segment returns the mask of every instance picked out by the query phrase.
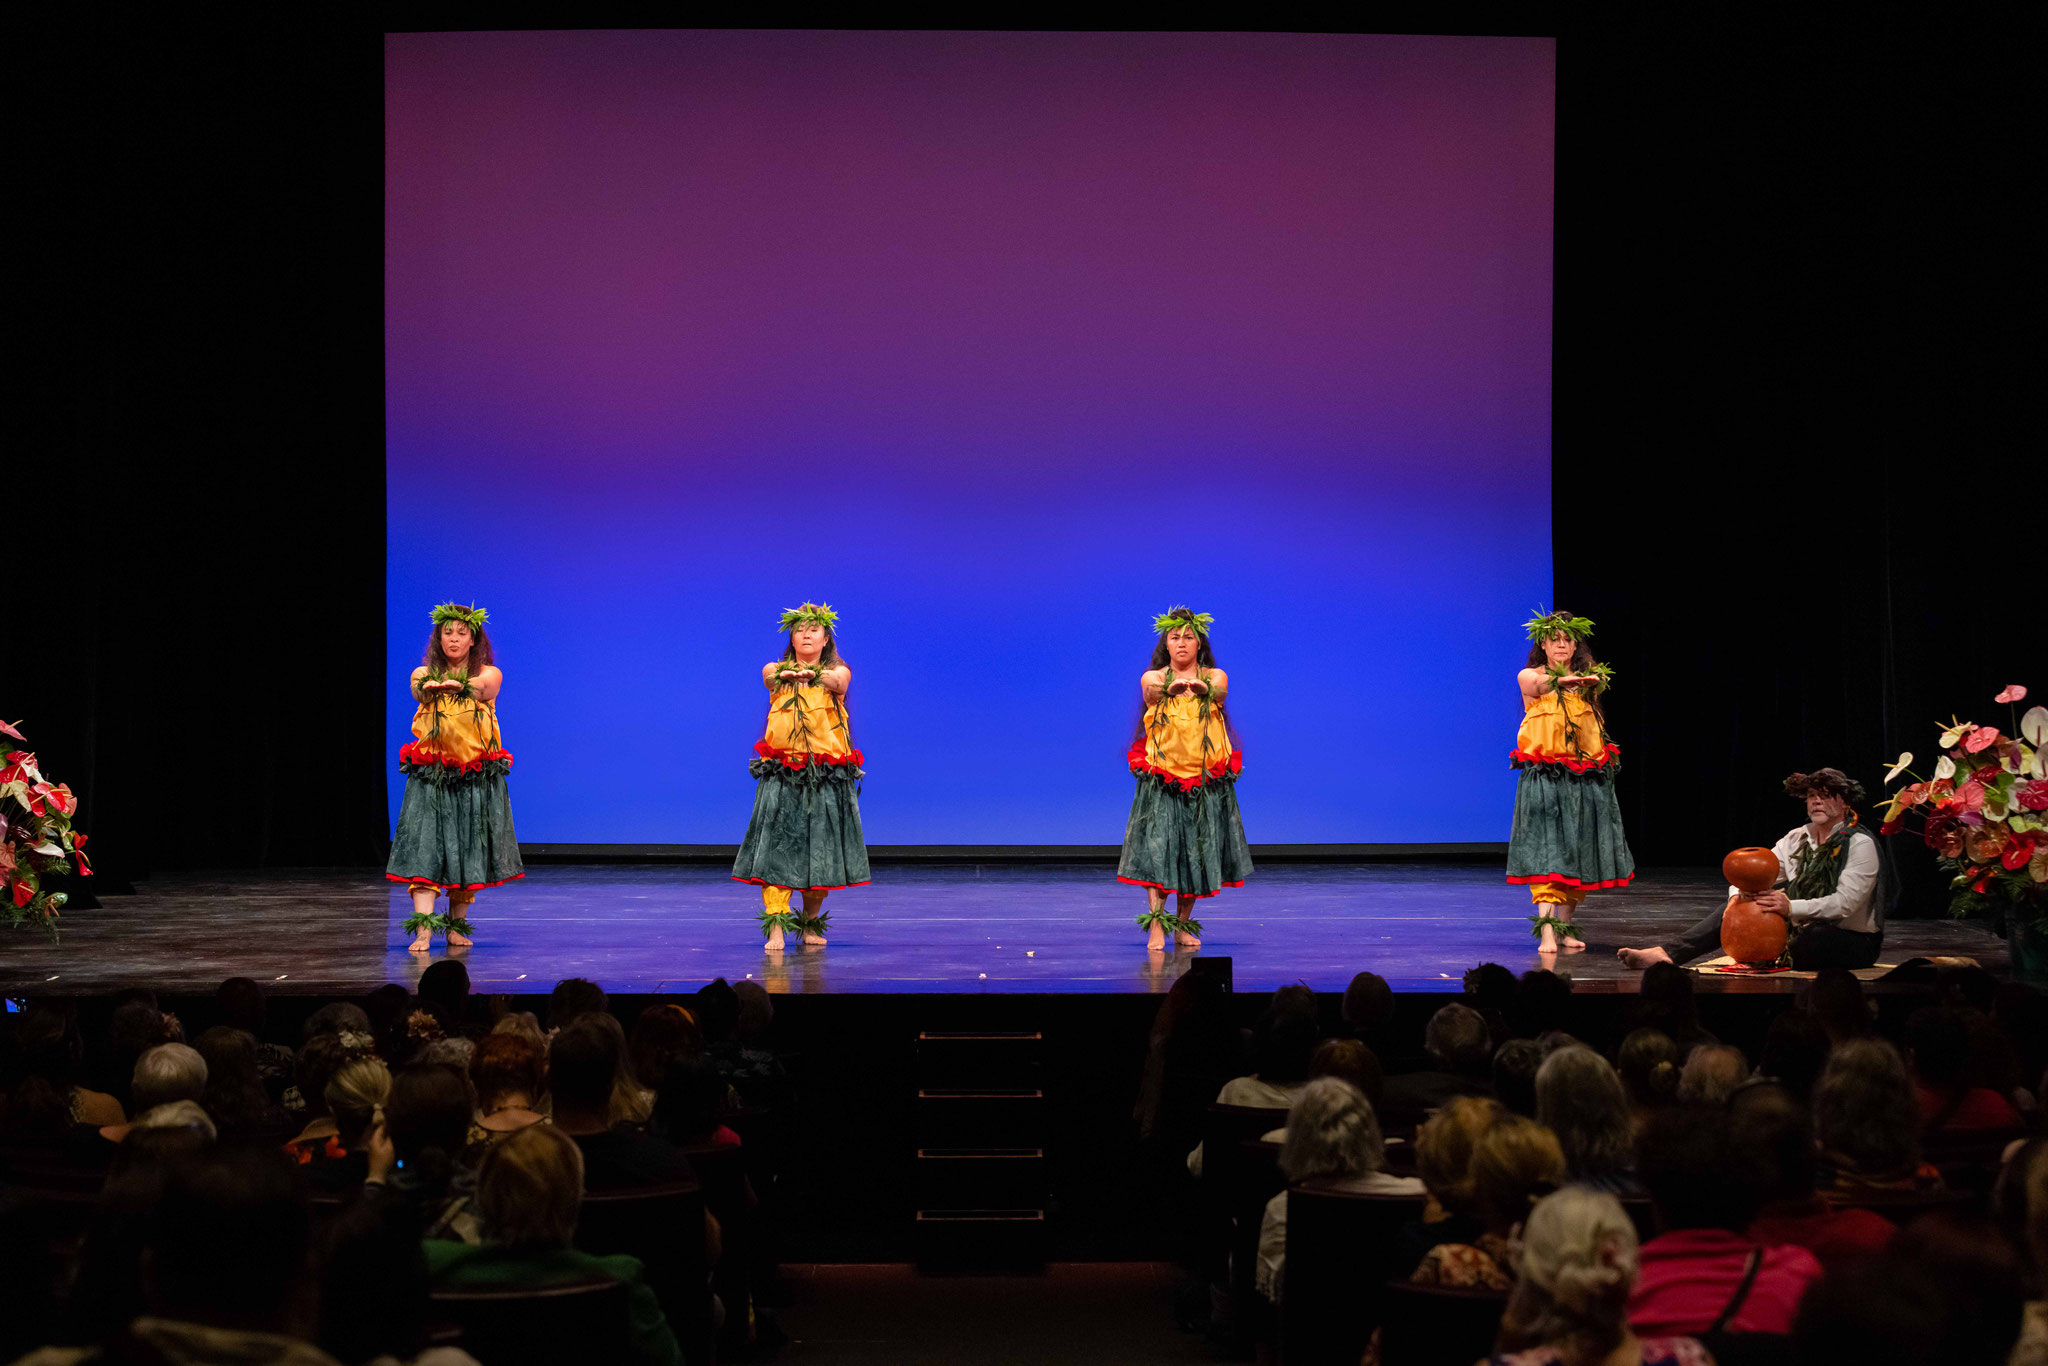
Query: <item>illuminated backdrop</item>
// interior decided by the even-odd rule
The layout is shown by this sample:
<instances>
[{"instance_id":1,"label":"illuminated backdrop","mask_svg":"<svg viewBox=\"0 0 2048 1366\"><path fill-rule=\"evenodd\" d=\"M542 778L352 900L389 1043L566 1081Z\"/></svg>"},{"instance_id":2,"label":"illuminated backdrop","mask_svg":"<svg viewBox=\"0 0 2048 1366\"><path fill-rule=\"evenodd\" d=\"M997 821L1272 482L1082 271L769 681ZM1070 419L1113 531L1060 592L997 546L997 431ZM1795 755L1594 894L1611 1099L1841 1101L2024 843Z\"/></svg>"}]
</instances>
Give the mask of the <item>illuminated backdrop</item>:
<instances>
[{"instance_id":1,"label":"illuminated backdrop","mask_svg":"<svg viewBox=\"0 0 2048 1366\"><path fill-rule=\"evenodd\" d=\"M1248 761L1239 791L1253 843L1505 840L1522 620L1549 592L1553 42L1543 39L1246 35L597 32L392 35L387 41L387 346L391 803L429 605L449 597L488 605L506 685L501 704L518 828L525 841L736 844L745 828L777 613L809 596L841 610L856 743L869 754L862 810L871 843L1116 844L1133 786L1123 764L1155 613L1180 600L1210 613Z\"/></svg>"}]
</instances>

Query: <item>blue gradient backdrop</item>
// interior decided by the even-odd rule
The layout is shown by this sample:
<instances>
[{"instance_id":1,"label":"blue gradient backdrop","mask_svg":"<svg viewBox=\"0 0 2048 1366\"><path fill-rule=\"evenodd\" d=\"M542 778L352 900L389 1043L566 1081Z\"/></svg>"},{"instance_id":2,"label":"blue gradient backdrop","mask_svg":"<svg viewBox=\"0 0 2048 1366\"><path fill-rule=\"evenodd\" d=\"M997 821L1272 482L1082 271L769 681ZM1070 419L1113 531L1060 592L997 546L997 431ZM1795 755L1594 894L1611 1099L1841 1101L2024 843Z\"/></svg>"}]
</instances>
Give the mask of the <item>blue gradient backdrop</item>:
<instances>
[{"instance_id":1,"label":"blue gradient backdrop","mask_svg":"<svg viewBox=\"0 0 2048 1366\"><path fill-rule=\"evenodd\" d=\"M393 35L387 41L387 347L391 806L428 606L449 597L488 605L506 684L501 704L518 830L528 842L737 843L745 827L776 615L807 596L839 608L871 843L1113 844L1120 840L1132 786L1123 764L1155 612L1179 600L1211 613L1248 759L1239 794L1254 843L1505 840L1521 619L1548 594L1553 48L1550 40L1269 35L652 33Z\"/></svg>"}]
</instances>

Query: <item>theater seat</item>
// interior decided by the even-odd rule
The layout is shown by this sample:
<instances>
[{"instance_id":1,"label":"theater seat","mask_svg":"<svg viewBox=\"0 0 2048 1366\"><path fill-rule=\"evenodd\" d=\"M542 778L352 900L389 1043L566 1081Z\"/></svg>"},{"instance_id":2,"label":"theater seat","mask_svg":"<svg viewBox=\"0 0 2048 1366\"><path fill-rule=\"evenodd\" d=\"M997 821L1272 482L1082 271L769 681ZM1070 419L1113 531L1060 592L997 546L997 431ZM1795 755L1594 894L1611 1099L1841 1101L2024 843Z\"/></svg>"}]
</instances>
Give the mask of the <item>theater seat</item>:
<instances>
[{"instance_id":1,"label":"theater seat","mask_svg":"<svg viewBox=\"0 0 2048 1366\"><path fill-rule=\"evenodd\" d=\"M688 1362L710 1361L712 1328L704 1242L704 1194L695 1180L637 1189L586 1194L574 1239L576 1249L598 1256L621 1254L633 1256L643 1264L643 1279L654 1291Z\"/></svg>"},{"instance_id":2,"label":"theater seat","mask_svg":"<svg viewBox=\"0 0 2048 1366\"><path fill-rule=\"evenodd\" d=\"M1382 1316L1394 1238L1405 1225L1421 1218L1424 1196L1370 1195L1304 1185L1290 1188L1282 1304L1282 1356L1288 1366L1356 1366Z\"/></svg>"},{"instance_id":3,"label":"theater seat","mask_svg":"<svg viewBox=\"0 0 2048 1366\"><path fill-rule=\"evenodd\" d=\"M1508 1293L1482 1289L1450 1288L1398 1280L1387 1283L1381 1327L1381 1360L1388 1366L1470 1366L1492 1354Z\"/></svg>"},{"instance_id":4,"label":"theater seat","mask_svg":"<svg viewBox=\"0 0 2048 1366\"><path fill-rule=\"evenodd\" d=\"M494 1290L435 1291L430 1298L430 1314L455 1322L461 1330L463 1349L487 1366L613 1366L630 1358L631 1346L629 1330L630 1290L626 1284L607 1277L535 1288Z\"/></svg>"}]
</instances>

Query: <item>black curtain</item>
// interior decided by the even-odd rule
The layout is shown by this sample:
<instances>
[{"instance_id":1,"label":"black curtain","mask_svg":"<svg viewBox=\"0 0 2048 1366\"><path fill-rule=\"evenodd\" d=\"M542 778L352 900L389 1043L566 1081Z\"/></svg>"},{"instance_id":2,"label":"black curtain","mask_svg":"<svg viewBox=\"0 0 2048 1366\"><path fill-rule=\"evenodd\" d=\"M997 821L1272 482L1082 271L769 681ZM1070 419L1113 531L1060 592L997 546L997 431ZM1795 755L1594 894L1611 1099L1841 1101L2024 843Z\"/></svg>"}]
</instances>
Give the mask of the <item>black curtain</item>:
<instances>
[{"instance_id":1,"label":"black curtain","mask_svg":"<svg viewBox=\"0 0 2048 1366\"><path fill-rule=\"evenodd\" d=\"M1626 761L1620 785L1633 844L1644 864L1709 864L1736 844L1770 841L1799 816L1776 785L1785 772L1833 763L1872 785L1891 754L1930 749L1937 718L1995 719L1990 695L2039 661L2039 509L2018 488L2039 440L2019 422L2032 351L2022 312L2038 293L2038 218L2022 194L2034 138L2021 61L2039 37L2019 7L1947 15L1898 5L1823 14L1616 4L1461 12L1469 31L1559 31L1553 551L1558 602L1599 621L1598 649L1620 672L1607 709ZM385 546L381 332L381 31L388 27L535 24L534 17L396 9L377 14L280 13L259 19L136 11L27 35L30 77L18 101L30 246L17 311L35 347L23 374L22 442L3 482L14 552L0 714L24 721L48 772L76 787L108 887L153 869L378 863L386 836L383 635L385 554L490 554L490 533L426 490L397 543ZM1376 27L1442 31L1427 15L1374 13ZM1513 623L1503 623L1503 674L1520 664ZM612 13L604 25L677 19Z\"/></svg>"}]
</instances>

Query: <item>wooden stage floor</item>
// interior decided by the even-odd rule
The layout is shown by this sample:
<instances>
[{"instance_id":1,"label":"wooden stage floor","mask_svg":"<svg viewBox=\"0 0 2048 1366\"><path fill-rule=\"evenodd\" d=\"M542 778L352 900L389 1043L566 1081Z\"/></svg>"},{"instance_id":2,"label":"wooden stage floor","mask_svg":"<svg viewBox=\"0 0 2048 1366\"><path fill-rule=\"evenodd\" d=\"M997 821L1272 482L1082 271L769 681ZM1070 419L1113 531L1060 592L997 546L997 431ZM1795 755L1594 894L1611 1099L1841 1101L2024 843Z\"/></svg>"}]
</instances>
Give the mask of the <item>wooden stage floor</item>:
<instances>
[{"instance_id":1,"label":"wooden stage floor","mask_svg":"<svg viewBox=\"0 0 2048 1366\"><path fill-rule=\"evenodd\" d=\"M1207 935L1200 951L1151 957L1132 921L1145 897L1100 865L877 866L873 884L833 894L831 944L768 956L757 931L758 893L714 867L678 865L538 865L523 880L481 893L474 914L479 943L461 953L477 991L543 994L562 977L587 976L614 992L689 992L716 976L757 979L776 993L1144 993L1164 991L1197 953L1232 958L1237 989L1257 992L1301 980L1319 991L1340 990L1359 969L1378 971L1399 991L1457 991L1464 968L1489 959L1518 970L1539 965L1528 930L1526 890L1505 885L1496 866L1275 864L1199 907ZM208 991L229 975L253 976L277 994L358 994L388 982L411 984L429 960L407 952L400 923L410 909L406 892L369 869L159 877L66 917L60 945L21 932L0 939L0 991L81 995L140 984L169 992ZM1558 962L1580 991L1629 992L1640 979L1615 959L1616 945L1652 943L1711 911L1726 896L1710 870L1648 871L1629 888L1593 894L1581 916L1591 947ZM1920 955L1968 955L2003 977L2006 946L1980 926L1914 919L1891 926L1883 963ZM1796 981L1700 975L1701 990L1783 991Z\"/></svg>"}]
</instances>

